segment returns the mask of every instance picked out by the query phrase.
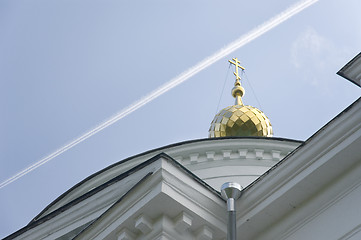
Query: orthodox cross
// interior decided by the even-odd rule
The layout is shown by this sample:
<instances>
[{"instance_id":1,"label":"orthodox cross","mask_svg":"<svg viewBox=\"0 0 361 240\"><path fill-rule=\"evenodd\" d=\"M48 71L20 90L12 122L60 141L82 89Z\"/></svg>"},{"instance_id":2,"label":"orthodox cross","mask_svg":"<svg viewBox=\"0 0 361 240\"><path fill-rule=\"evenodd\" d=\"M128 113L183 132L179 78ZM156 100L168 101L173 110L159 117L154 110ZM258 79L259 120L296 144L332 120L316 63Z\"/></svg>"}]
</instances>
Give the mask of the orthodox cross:
<instances>
[{"instance_id":1,"label":"orthodox cross","mask_svg":"<svg viewBox=\"0 0 361 240\"><path fill-rule=\"evenodd\" d=\"M245 68L240 65L240 61L236 58L231 58L235 61L234 62L230 60L228 61L232 64L235 65L236 72L234 72L234 74L236 77L236 81L239 81L241 79L239 75L238 68L242 68L240 69L245 70Z\"/></svg>"}]
</instances>

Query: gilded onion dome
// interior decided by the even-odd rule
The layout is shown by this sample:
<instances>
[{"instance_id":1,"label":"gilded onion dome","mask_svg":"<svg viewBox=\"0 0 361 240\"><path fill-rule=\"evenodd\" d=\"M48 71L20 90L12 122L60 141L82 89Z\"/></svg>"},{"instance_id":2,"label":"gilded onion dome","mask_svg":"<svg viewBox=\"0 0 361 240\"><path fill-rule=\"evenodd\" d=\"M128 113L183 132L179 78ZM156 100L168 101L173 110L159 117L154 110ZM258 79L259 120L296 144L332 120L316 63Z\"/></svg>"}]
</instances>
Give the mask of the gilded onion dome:
<instances>
[{"instance_id":1,"label":"gilded onion dome","mask_svg":"<svg viewBox=\"0 0 361 240\"><path fill-rule=\"evenodd\" d=\"M217 137L240 136L248 136L273 137L273 130L270 122L266 115L263 112L256 108L251 106L245 106L242 101L241 97L243 96L245 92L244 88L240 85L240 77L238 73L238 68L245 69L240 65L240 61L236 58L233 58L234 62L229 60L230 63L235 65L236 71L234 74L236 76L236 80L234 88L232 90L232 96L235 97L235 105L230 106L223 109L216 115L211 123L209 131L209 137L212 138Z\"/></svg>"}]
</instances>

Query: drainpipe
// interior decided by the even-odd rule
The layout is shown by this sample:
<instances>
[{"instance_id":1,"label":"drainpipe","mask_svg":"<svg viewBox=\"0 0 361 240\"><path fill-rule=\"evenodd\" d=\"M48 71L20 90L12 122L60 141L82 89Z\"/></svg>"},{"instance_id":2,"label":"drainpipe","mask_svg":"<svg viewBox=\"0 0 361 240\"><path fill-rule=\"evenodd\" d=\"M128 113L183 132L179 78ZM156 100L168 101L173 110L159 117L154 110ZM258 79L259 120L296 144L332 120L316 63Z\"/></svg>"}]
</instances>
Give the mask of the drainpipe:
<instances>
[{"instance_id":1,"label":"drainpipe","mask_svg":"<svg viewBox=\"0 0 361 240\"><path fill-rule=\"evenodd\" d=\"M237 239L236 228L236 208L235 204L236 200L240 197L241 193L241 187L238 183L232 182L227 182L222 185L221 190L222 197L226 200L227 200L227 210L228 214L227 229L227 240L235 240Z\"/></svg>"}]
</instances>

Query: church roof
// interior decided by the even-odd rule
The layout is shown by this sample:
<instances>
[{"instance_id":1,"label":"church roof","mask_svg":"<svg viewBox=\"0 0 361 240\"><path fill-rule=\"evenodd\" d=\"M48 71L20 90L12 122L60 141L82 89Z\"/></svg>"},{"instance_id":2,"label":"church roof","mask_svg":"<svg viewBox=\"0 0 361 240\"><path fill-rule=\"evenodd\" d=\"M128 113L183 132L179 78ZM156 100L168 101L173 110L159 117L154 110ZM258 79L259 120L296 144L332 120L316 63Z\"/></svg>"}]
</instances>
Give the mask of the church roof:
<instances>
[{"instance_id":1,"label":"church roof","mask_svg":"<svg viewBox=\"0 0 361 240\"><path fill-rule=\"evenodd\" d=\"M343 67L336 73L341 76L360 87L361 87L361 52L357 55L351 60Z\"/></svg>"},{"instance_id":2,"label":"church roof","mask_svg":"<svg viewBox=\"0 0 361 240\"><path fill-rule=\"evenodd\" d=\"M131 226L127 219L118 219L123 216L118 214L116 219L112 218L114 212L125 211L121 202L126 199L128 204L132 204L132 200L136 195L149 194L145 202L137 202L151 213L157 198L166 200L187 216L203 222L207 227L200 231L201 225L188 224L194 233L202 232L206 234L213 228L218 237L224 234L225 224L225 203L218 192L169 155L160 152L171 150L175 151L179 146L190 151L197 149L204 151L215 146L208 143L221 143L226 144L244 140L266 142L271 145L279 142L291 140L268 138L215 138L180 143L147 152L127 159L110 166L89 177L62 195L45 209L25 227L4 239L12 239L31 231L41 225L53 226L51 222L57 220L58 225L71 217L76 222L76 216L81 215L82 219L77 222L78 226L68 233L80 239L85 239L94 231L106 234L105 227L111 228L107 233L112 235L116 230L115 222L134 231L143 232L141 223L147 225L146 216L141 215L135 207L132 211L132 219L139 223ZM267 230L267 237L272 236L276 239L281 235L293 233L310 218L315 218L322 210L313 207L319 207L321 203L334 204L334 200L340 192L334 188L345 189L345 194L351 188L360 183L359 174L360 165L361 127L361 97L303 143L255 181L242 190L242 197L237 203L238 214L237 227L245 239L253 239L263 234L260 229ZM298 213L277 228L269 228L275 221L285 218L289 213L303 207L312 197L312 201L320 204L312 205ZM177 217L175 211L168 222L177 225ZM318 198L313 198L321 191L326 193ZM102 226L103 221L108 221L109 225ZM186 198L178 194L187 194ZM204 209L199 208L204 203ZM92 212L87 212L91 206ZM157 211L164 211L158 207Z\"/></svg>"},{"instance_id":3,"label":"church roof","mask_svg":"<svg viewBox=\"0 0 361 240\"><path fill-rule=\"evenodd\" d=\"M80 235L82 231L95 225L99 219L103 218L108 213L114 209L124 198L152 175L158 170L157 167L151 166L156 161L165 160L191 179L192 179L221 201L223 202L220 193L203 181L168 155L162 152L151 158L137 165L129 170L124 172L117 176L75 199L61 206L55 210L43 216L40 214L35 218L25 227L10 235L4 239L12 239L28 231L57 217L75 206L85 202L88 198L91 202L95 200L101 204L102 201L107 202L107 206L103 209L100 209L101 214L95 218L76 229L72 234ZM113 184L117 186L116 195L113 191L112 195L115 195L115 198L111 199L104 197L110 192L105 189L111 188ZM42 213L46 211L52 204L50 204ZM105 200L98 200L103 199Z\"/></svg>"},{"instance_id":4,"label":"church roof","mask_svg":"<svg viewBox=\"0 0 361 240\"><path fill-rule=\"evenodd\" d=\"M215 150L219 144L227 145L228 149L230 148L232 144L237 146L242 145L242 142L247 142L251 145L258 146L253 142L258 142L270 146L277 145L284 142L293 144L292 150L302 142L302 141L280 138L248 137L227 137L223 138L209 138L187 141L182 142L147 151L125 159L109 166L91 175L71 188L60 196L50 204L32 220L29 224L38 220L64 205L76 200L80 201L88 196L96 193L97 191L102 189L101 186L105 186L104 184L110 181L116 181L116 179L127 174L131 174L129 169L138 165L157 154L164 152L172 156L177 156L175 152L179 151L184 152L187 148L191 148L190 152L194 151L195 148L198 153L203 148ZM287 149L285 153L286 155L291 149Z\"/></svg>"},{"instance_id":5,"label":"church roof","mask_svg":"<svg viewBox=\"0 0 361 240\"><path fill-rule=\"evenodd\" d=\"M239 209L238 230L245 239L272 239L285 239L292 234L296 233L306 223L319 217L325 209L335 205L341 199L361 184L360 174L361 170L360 152L361 140L361 97L343 111L282 160L243 190L241 198L237 203L237 209ZM349 213L341 212L334 224L334 228L344 226L342 222ZM315 237L319 239L341 239L341 235L337 237L326 231L322 233L322 237ZM297 239L315 238L314 232L303 233ZM283 223L277 228L268 228L281 219ZM260 229L267 229L267 232L260 233ZM327 229L331 229L331 225L327 225ZM340 229L338 234L344 234ZM262 234L268 237L262 238ZM349 224L350 229L354 227Z\"/></svg>"}]
</instances>

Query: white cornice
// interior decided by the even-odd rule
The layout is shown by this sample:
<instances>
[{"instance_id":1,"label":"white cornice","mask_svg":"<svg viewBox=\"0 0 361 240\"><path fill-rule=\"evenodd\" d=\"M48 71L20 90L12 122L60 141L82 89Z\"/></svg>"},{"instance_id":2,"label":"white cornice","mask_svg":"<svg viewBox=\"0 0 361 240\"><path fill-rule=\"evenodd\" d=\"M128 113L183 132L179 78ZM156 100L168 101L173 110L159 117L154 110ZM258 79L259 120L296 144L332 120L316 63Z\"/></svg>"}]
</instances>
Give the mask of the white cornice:
<instances>
[{"instance_id":1,"label":"white cornice","mask_svg":"<svg viewBox=\"0 0 361 240\"><path fill-rule=\"evenodd\" d=\"M130 158L124 162L120 162L92 176L78 184L60 197L46 208L36 219L46 215L52 212L115 177L138 165L159 153L164 152L172 157L192 171L206 167L224 165L223 159L228 160L227 164L233 165L258 166L265 166L270 167L276 163L293 150L300 145L300 142L291 140L274 138L227 138L223 139L205 139L177 144L168 146L158 149Z\"/></svg>"},{"instance_id":2,"label":"white cornice","mask_svg":"<svg viewBox=\"0 0 361 240\"><path fill-rule=\"evenodd\" d=\"M360 161L361 151L361 102L359 101L346 111L337 117L308 140L305 144L283 160L273 168L245 190L241 198L238 202L239 215L238 226L239 230L244 232L245 239L253 239L262 232L261 229L265 230L275 222L296 208L307 199L313 196L331 181L338 176Z\"/></svg>"},{"instance_id":3,"label":"white cornice","mask_svg":"<svg viewBox=\"0 0 361 240\"><path fill-rule=\"evenodd\" d=\"M149 239L149 236L160 234L164 232L171 235L175 235L177 239L189 239L187 238L179 238L179 236L193 236L201 226L208 226L209 229L214 229L217 237L225 235L226 224L225 207L225 202L217 195L187 173L180 167L166 159L160 159L156 162L159 167L149 178L127 194L123 199L115 204L106 212L75 239L105 239L113 236L125 229L138 239ZM180 234L175 231L179 215L184 212L193 220L188 232ZM160 218L164 224L159 224Z\"/></svg>"}]
</instances>

